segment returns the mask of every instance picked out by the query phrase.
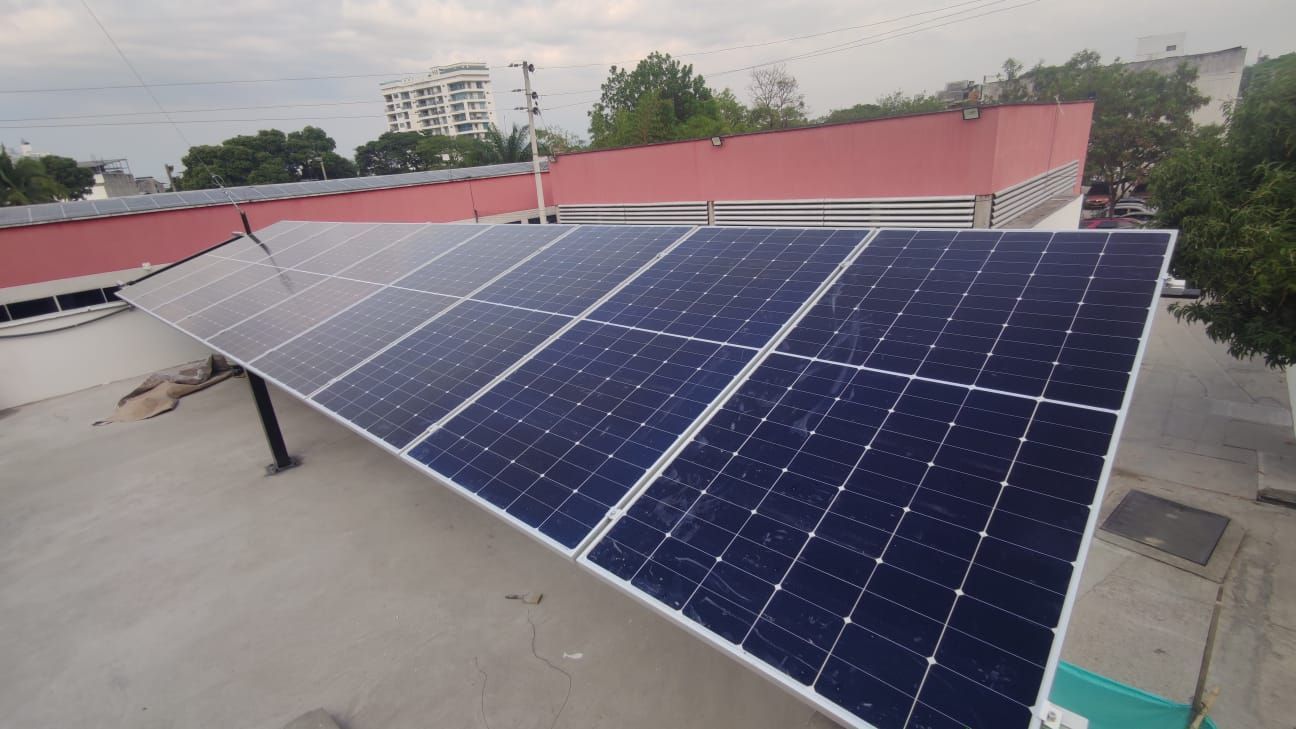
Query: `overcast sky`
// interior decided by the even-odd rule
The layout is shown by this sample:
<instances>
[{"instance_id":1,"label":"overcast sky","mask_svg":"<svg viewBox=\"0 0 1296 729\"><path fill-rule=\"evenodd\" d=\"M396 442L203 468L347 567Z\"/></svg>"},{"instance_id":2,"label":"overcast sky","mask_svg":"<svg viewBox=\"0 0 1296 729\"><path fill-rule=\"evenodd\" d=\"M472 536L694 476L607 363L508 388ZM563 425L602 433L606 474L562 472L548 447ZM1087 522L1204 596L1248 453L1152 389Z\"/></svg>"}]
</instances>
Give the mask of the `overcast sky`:
<instances>
[{"instance_id":1,"label":"overcast sky","mask_svg":"<svg viewBox=\"0 0 1296 729\"><path fill-rule=\"evenodd\" d=\"M1246 46L1252 62L1260 51L1274 56L1295 49L1296 3L1291 0L909 0L773 3L732 0L564 0L553 3L500 0L421 2L410 0L169 0L165 2L87 0L148 84L358 74L397 75L460 60L481 60L500 66L526 56L536 65L545 123L588 136L586 113L611 62L631 63L654 49L684 55L715 89L729 87L746 100L749 71L725 71L856 42L863 45L786 64L799 81L812 115L870 100L892 91L936 91L947 82L995 73L1005 57L1055 63L1086 47L1107 57L1133 57L1136 36L1186 31L1188 53ZM273 126L288 131L311 123L326 129L344 154L385 131L376 77L302 82L159 87L154 92L167 110L282 105L286 107L174 114L175 119L202 123L140 125L124 123L159 120L160 115L122 115L157 110L142 88L33 94L0 93L0 141L10 148L27 138L37 151L76 157L128 158L135 174L162 177L164 162L177 162L187 147ZM0 55L0 91L136 84L134 77L79 0L0 0L5 52ZM492 72L502 126L526 119L511 108L520 104L520 74L501 67ZM576 64L601 64L583 69L545 68ZM78 118L25 120L56 115ZM356 102L330 106L286 105ZM748 48L705 53L744 44Z\"/></svg>"}]
</instances>

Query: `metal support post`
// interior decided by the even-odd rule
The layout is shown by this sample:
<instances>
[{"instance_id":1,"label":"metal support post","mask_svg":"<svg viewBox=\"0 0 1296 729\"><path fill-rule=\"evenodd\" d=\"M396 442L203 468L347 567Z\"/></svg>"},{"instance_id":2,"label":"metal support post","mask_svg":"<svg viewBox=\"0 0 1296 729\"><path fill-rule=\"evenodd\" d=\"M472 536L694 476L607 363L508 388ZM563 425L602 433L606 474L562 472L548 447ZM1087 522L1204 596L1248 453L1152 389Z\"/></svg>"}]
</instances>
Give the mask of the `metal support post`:
<instances>
[{"instance_id":1,"label":"metal support post","mask_svg":"<svg viewBox=\"0 0 1296 729\"><path fill-rule=\"evenodd\" d=\"M265 468L268 476L299 465L299 461L290 456L287 451L266 383L261 377L250 371L245 370L269 447L274 461Z\"/></svg>"}]
</instances>

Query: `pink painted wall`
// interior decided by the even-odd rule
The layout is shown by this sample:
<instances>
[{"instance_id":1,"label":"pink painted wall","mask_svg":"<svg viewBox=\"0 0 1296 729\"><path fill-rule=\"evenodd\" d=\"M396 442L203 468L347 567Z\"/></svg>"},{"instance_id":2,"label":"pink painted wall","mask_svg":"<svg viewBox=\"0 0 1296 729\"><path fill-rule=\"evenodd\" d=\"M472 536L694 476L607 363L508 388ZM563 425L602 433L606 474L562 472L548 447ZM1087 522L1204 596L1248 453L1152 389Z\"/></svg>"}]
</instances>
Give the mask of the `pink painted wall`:
<instances>
[{"instance_id":1,"label":"pink painted wall","mask_svg":"<svg viewBox=\"0 0 1296 729\"><path fill-rule=\"evenodd\" d=\"M228 238L233 231L241 230L241 222L231 206L212 206L97 218L0 229L0 288L134 268L144 263L170 263ZM281 220L416 222L444 222L474 218L474 208L480 216L525 210L536 206L534 182L530 174L240 204L256 230ZM546 184L546 202L553 204L552 193Z\"/></svg>"},{"instance_id":2,"label":"pink painted wall","mask_svg":"<svg viewBox=\"0 0 1296 729\"><path fill-rule=\"evenodd\" d=\"M720 148L705 140L561 155L544 177L548 204L933 196L991 193L1078 158L1083 163L1092 113L1092 102L986 107L978 120L964 121L958 111L727 137ZM226 238L241 225L231 208L220 206L100 218L0 229L0 288L133 268L146 261L166 264ZM431 222L472 219L474 209L482 216L534 208L534 182L529 174L244 204L256 229L284 219L344 221Z\"/></svg>"},{"instance_id":3,"label":"pink painted wall","mask_svg":"<svg viewBox=\"0 0 1296 729\"><path fill-rule=\"evenodd\" d=\"M1074 160L1079 160L1080 164L1073 191L1079 195L1092 118L1092 101L1058 104L1030 105L1007 107L1010 113L996 115L996 132L994 165L989 191L997 191Z\"/></svg>"},{"instance_id":4,"label":"pink painted wall","mask_svg":"<svg viewBox=\"0 0 1296 729\"><path fill-rule=\"evenodd\" d=\"M561 155L549 168L554 191L559 204L965 195L991 193L1073 159L1083 159L1092 109L1091 101L1056 105L1019 105L984 108L978 120L964 121L959 110L895 118L726 137L721 148L702 140Z\"/></svg>"}]
</instances>

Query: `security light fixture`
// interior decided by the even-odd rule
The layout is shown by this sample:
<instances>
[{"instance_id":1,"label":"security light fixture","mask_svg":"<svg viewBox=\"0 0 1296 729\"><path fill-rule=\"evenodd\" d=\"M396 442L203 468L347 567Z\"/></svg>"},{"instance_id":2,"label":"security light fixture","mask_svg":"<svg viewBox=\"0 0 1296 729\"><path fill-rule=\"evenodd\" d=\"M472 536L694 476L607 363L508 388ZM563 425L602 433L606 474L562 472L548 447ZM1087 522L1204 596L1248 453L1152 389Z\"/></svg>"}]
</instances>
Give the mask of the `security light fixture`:
<instances>
[{"instance_id":1,"label":"security light fixture","mask_svg":"<svg viewBox=\"0 0 1296 729\"><path fill-rule=\"evenodd\" d=\"M979 119L980 115L980 110L978 106L972 106L962 108L962 116L963 120L968 121Z\"/></svg>"}]
</instances>

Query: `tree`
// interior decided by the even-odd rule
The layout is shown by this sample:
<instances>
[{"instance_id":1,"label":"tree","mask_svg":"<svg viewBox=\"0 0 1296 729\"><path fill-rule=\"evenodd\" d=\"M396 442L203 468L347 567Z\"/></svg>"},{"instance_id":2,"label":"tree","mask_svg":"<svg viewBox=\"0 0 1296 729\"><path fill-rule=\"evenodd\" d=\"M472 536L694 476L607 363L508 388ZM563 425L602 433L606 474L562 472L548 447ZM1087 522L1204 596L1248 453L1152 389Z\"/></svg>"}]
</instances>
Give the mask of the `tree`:
<instances>
[{"instance_id":1,"label":"tree","mask_svg":"<svg viewBox=\"0 0 1296 729\"><path fill-rule=\"evenodd\" d=\"M787 70L784 64L753 68L748 91L752 98L751 116L757 126L764 129L781 129L804 125L806 121L804 96L800 91L798 81Z\"/></svg>"},{"instance_id":2,"label":"tree","mask_svg":"<svg viewBox=\"0 0 1296 729\"><path fill-rule=\"evenodd\" d=\"M1146 180L1151 169L1186 140L1193 127L1191 113L1209 100L1195 89L1196 71L1183 64L1167 76L1151 71L1132 71L1120 63L1103 64L1097 51L1085 50L1075 54L1066 63L1056 66L1038 65L1019 80L1026 100L1047 101L1095 99L1085 175L1108 186L1112 205Z\"/></svg>"},{"instance_id":3,"label":"tree","mask_svg":"<svg viewBox=\"0 0 1296 729\"><path fill-rule=\"evenodd\" d=\"M182 189L206 189L219 187L214 177L218 176L224 186L281 183L315 179L321 179L320 165L321 159L330 178L356 176L355 165L334 152L337 143L320 128L308 126L299 131L285 133L277 129L261 130L254 135L239 135L215 145L193 146L182 159L185 171L179 182Z\"/></svg>"},{"instance_id":4,"label":"tree","mask_svg":"<svg viewBox=\"0 0 1296 729\"><path fill-rule=\"evenodd\" d=\"M79 199L93 187L93 174L88 169L73 173L67 169L68 164L77 169L75 160L58 156L32 157L22 157L15 161L9 157L7 151L0 147L0 205L25 205ZM64 178L76 188L70 189L59 180ZM47 161L55 168L55 174L51 174ZM90 183L84 185L87 175Z\"/></svg>"},{"instance_id":5,"label":"tree","mask_svg":"<svg viewBox=\"0 0 1296 729\"><path fill-rule=\"evenodd\" d=\"M863 120L908 114L945 110L946 104L937 97L923 92L910 96L898 90L890 94L880 97L872 104L857 104L849 108L830 111L820 122L829 123Z\"/></svg>"},{"instance_id":6,"label":"tree","mask_svg":"<svg viewBox=\"0 0 1296 729\"><path fill-rule=\"evenodd\" d=\"M430 169L425 166L427 158L420 152L419 145L426 137L419 132L385 132L376 139L356 148L355 163L360 174L365 176L395 174Z\"/></svg>"},{"instance_id":7,"label":"tree","mask_svg":"<svg viewBox=\"0 0 1296 729\"><path fill-rule=\"evenodd\" d=\"M594 105L590 113L591 146L595 148L660 141L682 138L683 128L694 116L719 116L718 106L706 104L714 98L701 75L694 75L692 65L682 64L667 54L652 52L631 71L612 65L608 79L602 84L602 97Z\"/></svg>"},{"instance_id":8,"label":"tree","mask_svg":"<svg viewBox=\"0 0 1296 729\"><path fill-rule=\"evenodd\" d=\"M575 134L558 127L537 129L537 141L542 153L548 155L579 151L585 148L583 141Z\"/></svg>"},{"instance_id":9,"label":"tree","mask_svg":"<svg viewBox=\"0 0 1296 729\"><path fill-rule=\"evenodd\" d=\"M1181 229L1173 265L1177 274L1193 281L1203 291L1199 300L1173 305L1172 311L1179 319L1205 323L1207 336L1225 343L1234 357L1262 356L1270 367L1289 367L1296 363L1296 215L1291 206L1296 197L1296 53L1253 65L1246 92L1230 111L1227 133L1218 127L1207 127L1165 158L1151 174L1150 191L1159 208L1158 223Z\"/></svg>"},{"instance_id":10,"label":"tree","mask_svg":"<svg viewBox=\"0 0 1296 729\"><path fill-rule=\"evenodd\" d=\"M1003 103L1009 103L1025 101L1029 98L1031 91L1023 75L1024 66L1019 60L1010 57L1003 62L1001 69L1001 78L995 101Z\"/></svg>"},{"instance_id":11,"label":"tree","mask_svg":"<svg viewBox=\"0 0 1296 729\"><path fill-rule=\"evenodd\" d=\"M529 127L513 124L508 134L502 133L498 127L492 124L486 133L480 164L494 164L531 161L530 136Z\"/></svg>"},{"instance_id":12,"label":"tree","mask_svg":"<svg viewBox=\"0 0 1296 729\"><path fill-rule=\"evenodd\" d=\"M64 193L59 199L72 200L81 200L92 191L95 183L94 173L90 169L79 166L75 159L54 155L46 155L40 158L47 175L63 188Z\"/></svg>"}]
</instances>

